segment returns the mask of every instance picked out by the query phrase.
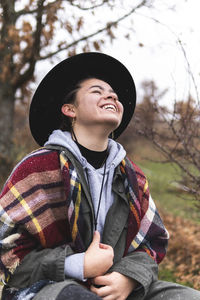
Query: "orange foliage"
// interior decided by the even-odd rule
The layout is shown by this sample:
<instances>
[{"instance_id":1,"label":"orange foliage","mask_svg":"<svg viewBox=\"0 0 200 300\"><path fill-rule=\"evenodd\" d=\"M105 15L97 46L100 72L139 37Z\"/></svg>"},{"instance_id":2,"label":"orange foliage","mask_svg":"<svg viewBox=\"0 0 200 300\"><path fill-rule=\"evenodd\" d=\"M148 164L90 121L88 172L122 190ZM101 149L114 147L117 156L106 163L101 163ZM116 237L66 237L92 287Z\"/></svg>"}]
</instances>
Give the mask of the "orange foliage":
<instances>
[{"instance_id":1,"label":"orange foliage","mask_svg":"<svg viewBox=\"0 0 200 300\"><path fill-rule=\"evenodd\" d=\"M26 21L23 21L23 23L22 28L23 32L31 32L32 31L32 27L30 23Z\"/></svg>"},{"instance_id":2,"label":"orange foliage","mask_svg":"<svg viewBox=\"0 0 200 300\"><path fill-rule=\"evenodd\" d=\"M8 40L10 40L14 43L18 43L20 39L19 35L19 31L14 25L10 25L8 29Z\"/></svg>"},{"instance_id":3,"label":"orange foliage","mask_svg":"<svg viewBox=\"0 0 200 300\"><path fill-rule=\"evenodd\" d=\"M175 270L175 274L181 282L187 282L191 283L194 288L200 289L200 242L200 225L196 224L189 220L184 219L180 217L175 217L169 214L163 216L164 223L170 234L170 241L168 250L167 255L163 263L165 267L170 269Z\"/></svg>"},{"instance_id":4,"label":"orange foliage","mask_svg":"<svg viewBox=\"0 0 200 300\"><path fill-rule=\"evenodd\" d=\"M84 23L83 17L80 17L77 23L77 31L79 31L83 25Z\"/></svg>"}]
</instances>

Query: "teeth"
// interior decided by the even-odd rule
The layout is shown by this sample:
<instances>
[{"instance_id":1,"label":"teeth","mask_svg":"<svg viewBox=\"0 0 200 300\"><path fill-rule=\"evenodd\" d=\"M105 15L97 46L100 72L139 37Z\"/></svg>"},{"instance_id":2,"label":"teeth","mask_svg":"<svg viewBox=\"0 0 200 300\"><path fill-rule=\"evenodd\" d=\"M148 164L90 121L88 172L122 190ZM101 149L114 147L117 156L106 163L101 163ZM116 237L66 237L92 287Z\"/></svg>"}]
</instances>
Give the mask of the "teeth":
<instances>
[{"instance_id":1,"label":"teeth","mask_svg":"<svg viewBox=\"0 0 200 300\"><path fill-rule=\"evenodd\" d=\"M116 112L116 107L113 105L108 104L110 105L104 105L102 108L107 110L111 110Z\"/></svg>"}]
</instances>

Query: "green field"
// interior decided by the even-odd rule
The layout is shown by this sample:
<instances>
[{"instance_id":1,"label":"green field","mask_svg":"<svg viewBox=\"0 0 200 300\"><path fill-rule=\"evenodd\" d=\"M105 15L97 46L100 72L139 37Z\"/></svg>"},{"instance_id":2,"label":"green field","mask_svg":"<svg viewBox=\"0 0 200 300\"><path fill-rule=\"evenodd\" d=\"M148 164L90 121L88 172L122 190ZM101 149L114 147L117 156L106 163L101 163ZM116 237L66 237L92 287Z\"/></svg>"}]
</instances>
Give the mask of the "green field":
<instances>
[{"instance_id":1,"label":"green field","mask_svg":"<svg viewBox=\"0 0 200 300\"><path fill-rule=\"evenodd\" d=\"M181 190L177 183L180 179L180 170L171 163L161 163L145 160L139 162L139 165L147 176L149 183L150 191L153 198L159 209L169 212L177 216L180 216L184 218L188 218L200 223L200 210L196 206L197 203L194 197L185 192Z\"/></svg>"},{"instance_id":2,"label":"green field","mask_svg":"<svg viewBox=\"0 0 200 300\"><path fill-rule=\"evenodd\" d=\"M155 150L151 143L145 140L138 140L134 143L132 151L129 151L129 155L132 160L142 169L146 176L148 180L149 184L150 192L156 204L161 211L171 213L176 216L180 216L184 218L188 218L200 223L200 210L196 206L197 203L193 196L185 192L179 187L178 182L181 178L181 171L175 164L167 162L167 163L164 162L164 158L159 152Z\"/></svg>"},{"instance_id":3,"label":"green field","mask_svg":"<svg viewBox=\"0 0 200 300\"><path fill-rule=\"evenodd\" d=\"M189 219L195 221L198 225L200 222L200 210L196 206L197 202L195 201L194 197L183 191L182 190L177 183L181 178L181 171L175 164L171 163L163 163L158 161L164 161L163 157L153 148L151 144L145 141L140 142L135 144L133 150L129 155L134 162L142 169L146 176L148 180L149 184L150 192L155 202L158 209L161 214L169 213L175 216L179 216L185 219ZM175 275L175 270L169 268L165 264L165 260L160 266L159 273L159 279L167 281L175 282L180 283ZM183 284L191 287L192 286L191 282L180 282Z\"/></svg>"}]
</instances>

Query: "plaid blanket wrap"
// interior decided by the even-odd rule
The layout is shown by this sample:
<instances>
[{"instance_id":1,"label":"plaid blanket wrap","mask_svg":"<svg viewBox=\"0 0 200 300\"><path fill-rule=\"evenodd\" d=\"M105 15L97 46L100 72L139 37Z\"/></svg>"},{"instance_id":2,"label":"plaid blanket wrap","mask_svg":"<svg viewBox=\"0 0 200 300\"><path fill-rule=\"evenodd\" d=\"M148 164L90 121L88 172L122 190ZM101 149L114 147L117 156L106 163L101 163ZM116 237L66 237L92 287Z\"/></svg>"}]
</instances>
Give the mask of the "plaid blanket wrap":
<instances>
[{"instance_id":1,"label":"plaid blanket wrap","mask_svg":"<svg viewBox=\"0 0 200 300\"><path fill-rule=\"evenodd\" d=\"M75 252L80 252L85 251L84 243L81 237L82 226L81 199L81 184L77 173L73 165L67 158L63 151L48 150L44 148L34 151L24 158L14 169L7 181L0 196L0 279L4 285L9 280L9 276L13 273L23 258L31 251L40 245L44 248L53 248L57 246L69 244ZM133 163L126 159L120 163L120 168L124 183L126 193L130 207L127 238L124 255L131 251L144 251L149 255L158 263L165 257L168 234L160 218L153 201L149 195L148 183L142 171ZM26 296L22 299L32 299L38 291L44 284L39 282L35 284L34 289L30 287L31 296L26 288ZM13 299L21 299L20 292L17 292L18 297ZM21 292L23 296L24 290Z\"/></svg>"}]
</instances>

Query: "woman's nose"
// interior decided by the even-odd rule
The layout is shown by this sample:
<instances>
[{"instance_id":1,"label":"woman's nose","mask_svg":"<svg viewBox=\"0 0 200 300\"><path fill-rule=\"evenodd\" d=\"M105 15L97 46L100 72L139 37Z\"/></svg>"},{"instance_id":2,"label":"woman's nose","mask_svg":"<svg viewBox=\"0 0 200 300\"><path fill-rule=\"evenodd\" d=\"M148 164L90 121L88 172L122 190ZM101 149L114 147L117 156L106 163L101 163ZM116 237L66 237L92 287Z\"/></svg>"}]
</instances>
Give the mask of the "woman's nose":
<instances>
[{"instance_id":1,"label":"woman's nose","mask_svg":"<svg viewBox=\"0 0 200 300\"><path fill-rule=\"evenodd\" d=\"M113 99L111 100L117 101L117 96L115 94L111 93L107 93L105 96L106 99Z\"/></svg>"}]
</instances>

